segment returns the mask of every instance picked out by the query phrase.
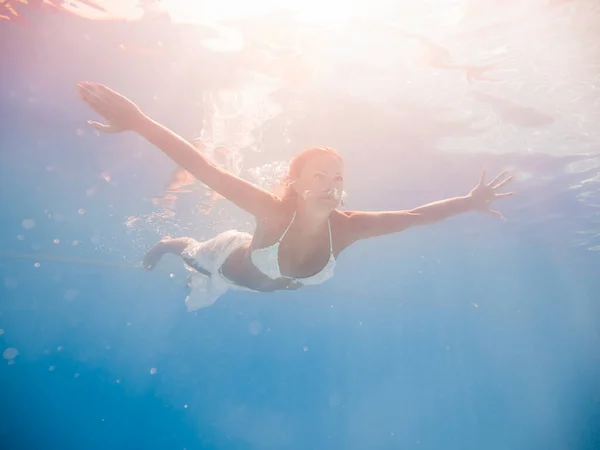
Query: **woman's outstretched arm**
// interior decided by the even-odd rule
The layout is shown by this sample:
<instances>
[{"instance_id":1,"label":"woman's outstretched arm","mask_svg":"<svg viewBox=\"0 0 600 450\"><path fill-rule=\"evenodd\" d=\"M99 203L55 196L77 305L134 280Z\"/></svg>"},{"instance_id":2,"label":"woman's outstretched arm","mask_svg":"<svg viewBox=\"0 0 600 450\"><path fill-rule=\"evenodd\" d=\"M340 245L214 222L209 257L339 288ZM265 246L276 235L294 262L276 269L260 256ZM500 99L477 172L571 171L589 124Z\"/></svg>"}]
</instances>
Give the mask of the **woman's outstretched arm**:
<instances>
[{"instance_id":1,"label":"woman's outstretched arm","mask_svg":"<svg viewBox=\"0 0 600 450\"><path fill-rule=\"evenodd\" d=\"M269 192L229 172L218 167L203 155L195 146L162 125L146 117L134 130L140 135L167 154L174 162L188 171L196 178L213 190L234 203L238 206L256 217L263 218L273 212L280 204L279 199Z\"/></svg>"},{"instance_id":2,"label":"woman's outstretched arm","mask_svg":"<svg viewBox=\"0 0 600 450\"><path fill-rule=\"evenodd\" d=\"M402 231L411 227L432 224L456 215L472 211L477 211L503 218L500 212L491 209L491 203L501 198L513 196L514 192L500 193L496 191L514 178L503 172L490 182L486 184L484 170L479 184L466 196L452 198L431 203L414 209L403 211L366 212L359 211L343 213L347 216L347 228L348 238L350 242Z\"/></svg>"},{"instance_id":3,"label":"woman's outstretched arm","mask_svg":"<svg viewBox=\"0 0 600 450\"><path fill-rule=\"evenodd\" d=\"M135 103L105 86L97 83L81 82L78 86L78 93L81 99L93 110L107 120L108 124L89 122L101 132L114 133L129 130L136 132L165 153L176 163L188 171L199 180L210 188L256 217L261 219L269 215L279 208L281 204L278 198L267 191L246 181L227 171L219 168L210 162L195 146L165 127L146 116Z\"/></svg>"}]
</instances>

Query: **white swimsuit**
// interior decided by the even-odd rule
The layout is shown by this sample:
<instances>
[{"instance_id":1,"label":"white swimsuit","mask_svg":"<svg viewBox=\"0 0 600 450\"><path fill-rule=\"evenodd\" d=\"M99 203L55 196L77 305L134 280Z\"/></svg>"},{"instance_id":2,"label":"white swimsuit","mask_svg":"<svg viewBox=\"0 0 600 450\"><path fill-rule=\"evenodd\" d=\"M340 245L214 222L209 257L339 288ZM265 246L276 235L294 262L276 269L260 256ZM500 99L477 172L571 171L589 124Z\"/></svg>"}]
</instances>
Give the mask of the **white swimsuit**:
<instances>
[{"instance_id":1,"label":"white swimsuit","mask_svg":"<svg viewBox=\"0 0 600 450\"><path fill-rule=\"evenodd\" d=\"M316 285L324 282L333 277L336 261L333 252L331 228L330 222L328 220L329 234L329 258L325 266L317 273L309 277L299 278L286 276L281 273L279 262L279 248L280 244L286 235L295 220L296 214L295 212L290 223L277 242L270 246L265 248L253 249L250 256L252 262L260 271L271 279L286 278L292 279L304 285Z\"/></svg>"},{"instance_id":2,"label":"white swimsuit","mask_svg":"<svg viewBox=\"0 0 600 450\"><path fill-rule=\"evenodd\" d=\"M190 273L189 282L190 291L185 301L188 311L192 311L212 305L221 295L231 289L249 291L253 290L238 285L224 276L221 269L224 263L231 254L239 248L249 245L253 238L250 234L234 230L229 230L218 235L209 241L192 243L182 252L182 256ZM302 278L287 277L281 274L279 263L279 246L295 219L296 213L281 237L276 243L269 247L251 250L251 262L263 273L271 279L288 278L303 285L315 285L325 282L333 276L336 262L333 253L331 227L329 222L329 260L323 269L313 276Z\"/></svg>"}]
</instances>

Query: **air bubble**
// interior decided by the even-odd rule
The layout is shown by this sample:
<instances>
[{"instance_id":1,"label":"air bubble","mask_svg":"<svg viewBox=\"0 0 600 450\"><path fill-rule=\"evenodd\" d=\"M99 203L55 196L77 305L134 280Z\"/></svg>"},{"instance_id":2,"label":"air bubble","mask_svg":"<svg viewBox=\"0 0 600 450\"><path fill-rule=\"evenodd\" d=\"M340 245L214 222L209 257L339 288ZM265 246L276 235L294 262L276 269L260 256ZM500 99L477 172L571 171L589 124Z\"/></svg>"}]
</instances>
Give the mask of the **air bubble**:
<instances>
[{"instance_id":1,"label":"air bubble","mask_svg":"<svg viewBox=\"0 0 600 450\"><path fill-rule=\"evenodd\" d=\"M34 220L32 219L24 219L22 222L22 227L25 229L32 229L34 228L36 224Z\"/></svg>"},{"instance_id":2,"label":"air bubble","mask_svg":"<svg viewBox=\"0 0 600 450\"><path fill-rule=\"evenodd\" d=\"M72 301L76 299L79 295L79 292L75 289L67 289L64 294L64 299L68 301Z\"/></svg>"},{"instance_id":3,"label":"air bubble","mask_svg":"<svg viewBox=\"0 0 600 450\"><path fill-rule=\"evenodd\" d=\"M19 354L18 350L15 348L8 348L4 350L3 355L4 359L11 360L17 357Z\"/></svg>"},{"instance_id":4,"label":"air bubble","mask_svg":"<svg viewBox=\"0 0 600 450\"><path fill-rule=\"evenodd\" d=\"M249 325L249 330L250 334L255 335L259 335L263 332L263 327L261 323L257 321L252 321Z\"/></svg>"}]
</instances>

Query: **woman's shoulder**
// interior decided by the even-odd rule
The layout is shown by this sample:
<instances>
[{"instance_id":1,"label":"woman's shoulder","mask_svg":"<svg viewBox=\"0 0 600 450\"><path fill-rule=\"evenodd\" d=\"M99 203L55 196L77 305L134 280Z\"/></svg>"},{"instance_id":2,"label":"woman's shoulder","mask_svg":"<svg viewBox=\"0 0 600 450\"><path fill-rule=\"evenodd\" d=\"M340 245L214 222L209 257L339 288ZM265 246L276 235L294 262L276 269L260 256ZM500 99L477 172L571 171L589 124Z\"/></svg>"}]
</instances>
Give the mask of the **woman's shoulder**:
<instances>
[{"instance_id":1,"label":"woman's shoulder","mask_svg":"<svg viewBox=\"0 0 600 450\"><path fill-rule=\"evenodd\" d=\"M349 219L350 213L346 211L342 211L335 209L330 216L330 220L332 232L332 237L337 254L340 252L352 243L349 231Z\"/></svg>"},{"instance_id":2,"label":"woman's shoulder","mask_svg":"<svg viewBox=\"0 0 600 450\"><path fill-rule=\"evenodd\" d=\"M282 223L290 221L295 211L295 205L291 204L291 202L286 202L276 197L278 201L275 207L270 210L268 214L261 218L258 218L257 223L263 227L268 229L273 228L279 228Z\"/></svg>"}]
</instances>

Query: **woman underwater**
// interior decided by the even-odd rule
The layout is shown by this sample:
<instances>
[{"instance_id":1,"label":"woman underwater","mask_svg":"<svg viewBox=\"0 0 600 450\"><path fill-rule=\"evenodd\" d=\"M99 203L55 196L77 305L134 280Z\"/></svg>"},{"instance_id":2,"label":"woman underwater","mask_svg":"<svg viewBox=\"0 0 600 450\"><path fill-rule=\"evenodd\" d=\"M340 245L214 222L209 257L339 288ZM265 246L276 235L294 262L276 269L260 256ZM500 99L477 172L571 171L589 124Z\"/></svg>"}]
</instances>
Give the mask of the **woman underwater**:
<instances>
[{"instance_id":1,"label":"woman underwater","mask_svg":"<svg viewBox=\"0 0 600 450\"><path fill-rule=\"evenodd\" d=\"M290 162L285 194L280 198L213 164L193 145L148 117L131 101L101 84L84 82L78 84L78 95L89 107L106 120L107 124L90 121L91 125L103 132L114 133L128 130L136 132L168 155L172 160L210 188L255 217L257 226L254 235L234 230L226 231L205 242L199 242L190 237L164 238L146 254L143 264L149 270L153 269L165 253L180 255L192 272L189 283L191 290L185 302L189 311L211 305L230 288L266 292L298 288L322 283L333 277L337 256L355 241L402 231L413 226L431 224L462 213L477 211L503 218L501 214L491 208L492 202L515 194L497 192L514 178L503 172L487 184L484 170L478 185L466 195L429 204L407 211L364 212L338 210L344 185L344 167L342 159L336 151L325 147L308 148L296 155Z\"/></svg>"}]
</instances>

